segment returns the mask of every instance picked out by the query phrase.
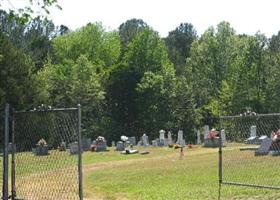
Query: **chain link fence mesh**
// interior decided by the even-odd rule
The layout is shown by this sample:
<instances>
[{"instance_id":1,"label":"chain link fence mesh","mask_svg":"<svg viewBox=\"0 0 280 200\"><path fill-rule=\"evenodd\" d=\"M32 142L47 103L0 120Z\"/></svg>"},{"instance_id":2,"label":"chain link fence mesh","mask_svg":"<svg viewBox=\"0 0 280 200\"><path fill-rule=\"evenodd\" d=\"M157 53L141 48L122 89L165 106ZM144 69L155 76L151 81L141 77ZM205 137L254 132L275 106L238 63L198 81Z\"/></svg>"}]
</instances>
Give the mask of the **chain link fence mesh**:
<instances>
[{"instance_id":1,"label":"chain link fence mesh","mask_svg":"<svg viewBox=\"0 0 280 200\"><path fill-rule=\"evenodd\" d=\"M221 122L221 128L225 130L226 141L223 142L222 153L222 158L220 162L222 162L221 173L222 171L222 183L236 185L240 185L276 189L280 189L279 169L280 163L280 114L268 114L266 115L242 116L222 117L220 118Z\"/></svg>"},{"instance_id":2,"label":"chain link fence mesh","mask_svg":"<svg viewBox=\"0 0 280 200\"><path fill-rule=\"evenodd\" d=\"M5 111L4 106L0 106L0 171L1 179L0 183L1 193L1 197L3 197L3 160L4 144L4 138L5 116Z\"/></svg>"},{"instance_id":3,"label":"chain link fence mesh","mask_svg":"<svg viewBox=\"0 0 280 200\"><path fill-rule=\"evenodd\" d=\"M16 151L15 162L15 189L17 198L32 200L51 200L55 199L66 200L79 199L79 185L78 162L79 147L78 144L78 114L77 109L59 110L20 112L15 112L13 117L14 129L14 133L13 137Z\"/></svg>"}]
</instances>

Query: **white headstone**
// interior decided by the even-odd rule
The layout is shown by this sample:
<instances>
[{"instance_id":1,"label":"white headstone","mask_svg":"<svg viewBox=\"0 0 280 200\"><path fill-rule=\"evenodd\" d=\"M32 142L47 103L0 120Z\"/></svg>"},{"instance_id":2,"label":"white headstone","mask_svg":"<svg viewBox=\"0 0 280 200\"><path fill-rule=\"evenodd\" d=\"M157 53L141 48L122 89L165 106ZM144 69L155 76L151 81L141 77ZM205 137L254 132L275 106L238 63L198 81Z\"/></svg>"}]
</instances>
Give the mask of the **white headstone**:
<instances>
[{"instance_id":1,"label":"white headstone","mask_svg":"<svg viewBox=\"0 0 280 200\"><path fill-rule=\"evenodd\" d=\"M164 130L160 130L159 132L160 134L159 138L162 142L165 138L165 131Z\"/></svg>"},{"instance_id":2,"label":"white headstone","mask_svg":"<svg viewBox=\"0 0 280 200\"><path fill-rule=\"evenodd\" d=\"M148 146L149 145L148 140L148 136L145 134L143 134L142 138L143 142L143 146Z\"/></svg>"},{"instance_id":3,"label":"white headstone","mask_svg":"<svg viewBox=\"0 0 280 200\"><path fill-rule=\"evenodd\" d=\"M223 145L226 141L226 138L225 131L223 128L221 131L221 137L222 143Z\"/></svg>"},{"instance_id":4,"label":"white headstone","mask_svg":"<svg viewBox=\"0 0 280 200\"><path fill-rule=\"evenodd\" d=\"M251 126L250 133L250 137L256 137L256 133L257 129L256 131L256 126Z\"/></svg>"},{"instance_id":5,"label":"white headstone","mask_svg":"<svg viewBox=\"0 0 280 200\"><path fill-rule=\"evenodd\" d=\"M172 142L172 136L170 131L168 131L168 144L172 144L173 140Z\"/></svg>"},{"instance_id":6,"label":"white headstone","mask_svg":"<svg viewBox=\"0 0 280 200\"><path fill-rule=\"evenodd\" d=\"M183 140L183 131L181 130L178 131L177 141L179 141Z\"/></svg>"},{"instance_id":7,"label":"white headstone","mask_svg":"<svg viewBox=\"0 0 280 200\"><path fill-rule=\"evenodd\" d=\"M210 126L206 125L203 127L204 131L204 139L207 139L208 138L209 128L209 127Z\"/></svg>"},{"instance_id":8,"label":"white headstone","mask_svg":"<svg viewBox=\"0 0 280 200\"><path fill-rule=\"evenodd\" d=\"M197 135L197 144L201 144L200 131L201 130L198 130L196 131Z\"/></svg>"},{"instance_id":9,"label":"white headstone","mask_svg":"<svg viewBox=\"0 0 280 200\"><path fill-rule=\"evenodd\" d=\"M180 130L178 132L177 138L177 142L175 142L181 146L185 146L186 143L184 139L183 138L183 132L184 131Z\"/></svg>"},{"instance_id":10,"label":"white headstone","mask_svg":"<svg viewBox=\"0 0 280 200\"><path fill-rule=\"evenodd\" d=\"M271 139L275 138L274 137L274 132L272 132L270 136Z\"/></svg>"}]
</instances>

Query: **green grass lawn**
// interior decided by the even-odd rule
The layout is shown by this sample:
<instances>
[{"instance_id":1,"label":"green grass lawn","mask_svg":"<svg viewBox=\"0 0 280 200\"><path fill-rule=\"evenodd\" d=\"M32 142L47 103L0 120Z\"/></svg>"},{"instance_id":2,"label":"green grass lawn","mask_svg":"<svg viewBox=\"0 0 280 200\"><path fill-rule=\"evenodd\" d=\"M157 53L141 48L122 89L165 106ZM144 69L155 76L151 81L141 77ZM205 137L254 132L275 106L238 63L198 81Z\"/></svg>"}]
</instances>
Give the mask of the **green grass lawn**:
<instances>
[{"instance_id":1,"label":"green grass lawn","mask_svg":"<svg viewBox=\"0 0 280 200\"><path fill-rule=\"evenodd\" d=\"M183 159L179 159L179 150L164 148L149 148L150 154L145 156L141 155L120 155L116 152L105 153L92 155L85 154L84 192L87 199L100 199L117 200L126 199L149 200L160 200L213 199L217 199L218 195L218 156L217 149L196 148L186 150ZM224 175L227 181L244 181L250 183L274 185L280 185L280 175L276 176L278 168L279 158L270 156L260 157L255 157L253 151L240 152L238 148L230 146L224 149ZM267 190L223 185L221 192L221 199L280 199L280 191L274 190ZM96 161L95 167L87 160L87 156ZM115 159L110 159L113 154ZM104 162L100 157L104 158Z\"/></svg>"},{"instance_id":2,"label":"green grass lawn","mask_svg":"<svg viewBox=\"0 0 280 200\"><path fill-rule=\"evenodd\" d=\"M86 152L83 154L84 186L84 194L85 200L157 200L217 199L218 195L218 149L209 148L195 147L191 149L185 149L184 156L181 160L179 157L179 149L175 150L170 148L156 148L152 147L139 149L140 151L145 150L150 151L150 154L144 155L137 154L131 155L123 155L111 149L107 152ZM71 156L66 152L52 151L50 156L35 156L30 153L23 153L17 158L21 165L17 172L17 186L18 193L29 194L36 191L48 193L54 190L57 192L68 184L70 189L66 193L76 192L75 181L78 179L75 177L77 157ZM239 146L233 145L228 145L224 150L224 179L228 181L245 182L254 184L273 185L277 186L280 185L280 177L278 170L280 163L280 157L265 156L259 157L255 157L252 151L239 152ZM221 192L221 199L245 199L256 200L280 199L280 191L275 190L259 189L223 185ZM44 180L42 184L48 185L48 188L43 188L38 184ZM67 172L71 172L73 177L67 177ZM68 180L63 186L61 180ZM59 199L67 199L67 197L60 196ZM32 195L39 196L36 192ZM46 165L51 167L47 170ZM33 188L32 191L27 188ZM28 165L31 161L32 165ZM70 182L73 178L74 182ZM73 186L72 190L69 186Z\"/></svg>"}]
</instances>

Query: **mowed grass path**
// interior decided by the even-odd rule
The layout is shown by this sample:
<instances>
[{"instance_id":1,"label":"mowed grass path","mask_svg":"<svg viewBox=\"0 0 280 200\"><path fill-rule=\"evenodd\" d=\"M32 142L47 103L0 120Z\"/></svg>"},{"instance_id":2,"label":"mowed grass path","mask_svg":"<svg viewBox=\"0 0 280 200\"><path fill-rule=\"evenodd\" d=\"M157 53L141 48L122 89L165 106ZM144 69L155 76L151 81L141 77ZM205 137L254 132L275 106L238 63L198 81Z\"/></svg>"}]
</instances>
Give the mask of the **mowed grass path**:
<instances>
[{"instance_id":1,"label":"mowed grass path","mask_svg":"<svg viewBox=\"0 0 280 200\"><path fill-rule=\"evenodd\" d=\"M150 155L120 155L119 152L112 151L103 153L84 153L84 191L86 199L101 200L161 200L218 199L218 150L198 147L185 150L183 159L179 159L179 150L164 148L155 148L149 147ZM228 181L254 181L261 184L264 179L269 179L262 184L280 184L280 175L274 162L279 162L280 158L268 156L262 157L257 157L258 161L254 163L256 158L252 152L240 152L238 148L225 148L226 162L225 174ZM251 200L255 199L260 200L267 199L280 199L280 191L274 190L255 189L235 186L222 186L221 199L246 199ZM242 162L236 162L236 156L229 156L238 153L238 157ZM250 168L250 162L255 169ZM263 173L267 173L267 177L261 173ZM247 167L244 168L244 161ZM250 155L253 160L249 160Z\"/></svg>"}]
</instances>

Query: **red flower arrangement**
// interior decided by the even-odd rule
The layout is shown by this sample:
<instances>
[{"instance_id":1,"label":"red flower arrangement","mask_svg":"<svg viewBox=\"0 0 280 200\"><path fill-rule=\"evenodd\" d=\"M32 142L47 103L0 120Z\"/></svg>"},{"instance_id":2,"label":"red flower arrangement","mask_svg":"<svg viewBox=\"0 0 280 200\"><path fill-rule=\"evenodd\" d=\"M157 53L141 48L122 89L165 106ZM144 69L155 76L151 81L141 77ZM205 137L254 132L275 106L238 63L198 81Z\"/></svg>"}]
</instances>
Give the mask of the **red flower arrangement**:
<instances>
[{"instance_id":1,"label":"red flower arrangement","mask_svg":"<svg viewBox=\"0 0 280 200\"><path fill-rule=\"evenodd\" d=\"M280 139L280 130L279 128L276 132L272 132L272 135L273 141L279 141Z\"/></svg>"},{"instance_id":2,"label":"red flower arrangement","mask_svg":"<svg viewBox=\"0 0 280 200\"><path fill-rule=\"evenodd\" d=\"M212 129L208 134L208 138L212 140L213 140L218 136L218 132L214 129Z\"/></svg>"}]
</instances>

